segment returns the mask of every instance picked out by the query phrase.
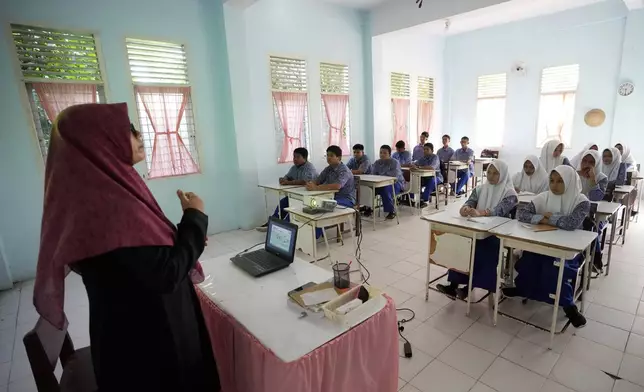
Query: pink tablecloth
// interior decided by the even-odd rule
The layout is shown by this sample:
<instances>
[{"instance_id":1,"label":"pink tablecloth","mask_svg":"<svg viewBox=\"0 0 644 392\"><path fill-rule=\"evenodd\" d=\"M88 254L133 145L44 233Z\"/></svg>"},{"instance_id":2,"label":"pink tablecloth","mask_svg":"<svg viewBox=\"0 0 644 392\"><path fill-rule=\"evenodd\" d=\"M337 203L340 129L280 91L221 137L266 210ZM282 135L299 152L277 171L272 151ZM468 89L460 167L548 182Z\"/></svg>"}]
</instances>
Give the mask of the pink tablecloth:
<instances>
[{"instance_id":1,"label":"pink tablecloth","mask_svg":"<svg viewBox=\"0 0 644 392\"><path fill-rule=\"evenodd\" d=\"M287 363L283 362L261 343L233 318L222 310L197 288L197 291L217 362L223 392L397 392L399 353L396 310L393 301L389 298L386 306L379 312L358 326L295 361Z\"/></svg>"}]
</instances>

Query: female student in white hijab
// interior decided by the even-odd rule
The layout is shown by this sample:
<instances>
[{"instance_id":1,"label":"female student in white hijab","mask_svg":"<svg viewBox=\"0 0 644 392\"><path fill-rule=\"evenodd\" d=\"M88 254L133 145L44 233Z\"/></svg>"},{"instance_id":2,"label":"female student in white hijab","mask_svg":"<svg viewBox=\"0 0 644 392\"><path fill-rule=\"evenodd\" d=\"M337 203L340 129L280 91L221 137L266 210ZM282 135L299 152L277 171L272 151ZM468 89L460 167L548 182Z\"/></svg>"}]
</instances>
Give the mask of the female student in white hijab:
<instances>
[{"instance_id":1,"label":"female student in white hijab","mask_svg":"<svg viewBox=\"0 0 644 392\"><path fill-rule=\"evenodd\" d=\"M581 163L581 161L583 157L588 150L593 150L598 151L598 148L597 144L593 143L589 143L584 146L584 147L579 153L569 160L572 167L578 170Z\"/></svg>"},{"instance_id":2,"label":"female student in white hijab","mask_svg":"<svg viewBox=\"0 0 644 392\"><path fill-rule=\"evenodd\" d=\"M459 212L462 217L497 216L508 217L510 213L518 203L518 198L510 178L508 166L504 161L497 159L490 163L487 170L487 181L474 189L469 198L461 208ZM500 243L497 237L492 236L482 240L478 240L476 244L472 286L493 292L496 290L496 268ZM457 296L462 299L466 298L468 294L467 288L469 279L467 275L456 271L449 271L448 276L449 285L437 284L438 290L453 298Z\"/></svg>"},{"instance_id":3,"label":"female student in white hijab","mask_svg":"<svg viewBox=\"0 0 644 392\"><path fill-rule=\"evenodd\" d=\"M549 191L539 194L525 209L521 209L516 213L519 221L532 224L544 224L554 226L564 230L572 230L581 229L585 218L588 214L590 209L590 202L581 192L581 182L577 172L571 167L562 164L550 172ZM554 264L555 258L530 252L524 251L515 268L518 274L515 280L516 287L503 289L503 293L508 297L519 296L553 304L550 294L555 293L558 281L558 268ZM586 324L586 320L576 307L574 300L574 290L577 271L583 258L583 253L570 260L566 260L559 304L575 328L579 328Z\"/></svg>"},{"instance_id":4,"label":"female student in white hijab","mask_svg":"<svg viewBox=\"0 0 644 392\"><path fill-rule=\"evenodd\" d=\"M627 169L631 167L636 168L637 164L634 158L631 154L630 147L623 143L618 143L614 146L620 151L622 157L622 161L626 166Z\"/></svg>"},{"instance_id":5,"label":"female student in white hijab","mask_svg":"<svg viewBox=\"0 0 644 392\"><path fill-rule=\"evenodd\" d=\"M602 156L598 151L592 150L587 150L583 156L579 167L578 172L581 181L582 189L581 193L585 195L590 201L600 201L604 198L609 180L605 173L603 165Z\"/></svg>"},{"instance_id":6,"label":"female student in white hijab","mask_svg":"<svg viewBox=\"0 0 644 392\"><path fill-rule=\"evenodd\" d=\"M522 192L528 192L538 194L547 190L548 188L548 175L540 163L539 158L535 155L529 155L524 159L523 170L515 174L512 180L514 188L517 193Z\"/></svg>"},{"instance_id":7,"label":"female student in white hijab","mask_svg":"<svg viewBox=\"0 0 644 392\"><path fill-rule=\"evenodd\" d=\"M541 152L540 161L542 166L547 173L549 173L556 167L560 165L567 165L571 166L570 162L567 157L563 156L564 144L558 140L548 140L544 145Z\"/></svg>"},{"instance_id":8,"label":"female student in white hijab","mask_svg":"<svg viewBox=\"0 0 644 392\"><path fill-rule=\"evenodd\" d=\"M618 148L608 148L603 151L603 172L607 177L607 184L624 185L626 181L626 177L627 165L623 162L621 154Z\"/></svg>"}]
</instances>

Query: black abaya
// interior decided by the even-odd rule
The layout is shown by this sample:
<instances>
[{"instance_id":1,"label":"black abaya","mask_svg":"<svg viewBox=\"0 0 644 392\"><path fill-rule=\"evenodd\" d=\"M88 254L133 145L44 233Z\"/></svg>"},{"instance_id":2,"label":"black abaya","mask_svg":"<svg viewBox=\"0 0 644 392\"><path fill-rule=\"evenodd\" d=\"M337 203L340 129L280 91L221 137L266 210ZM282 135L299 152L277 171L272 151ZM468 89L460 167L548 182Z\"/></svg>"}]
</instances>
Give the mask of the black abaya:
<instances>
[{"instance_id":1,"label":"black abaya","mask_svg":"<svg viewBox=\"0 0 644 392\"><path fill-rule=\"evenodd\" d=\"M81 274L88 294L90 309L90 334L93 363L100 392L125 391L167 391L214 392L219 391L219 380L210 342L194 287L191 282L189 273L204 249L208 217L197 210L189 209L184 212L174 246L154 246L131 248L122 248L75 264L73 268Z\"/></svg>"}]
</instances>

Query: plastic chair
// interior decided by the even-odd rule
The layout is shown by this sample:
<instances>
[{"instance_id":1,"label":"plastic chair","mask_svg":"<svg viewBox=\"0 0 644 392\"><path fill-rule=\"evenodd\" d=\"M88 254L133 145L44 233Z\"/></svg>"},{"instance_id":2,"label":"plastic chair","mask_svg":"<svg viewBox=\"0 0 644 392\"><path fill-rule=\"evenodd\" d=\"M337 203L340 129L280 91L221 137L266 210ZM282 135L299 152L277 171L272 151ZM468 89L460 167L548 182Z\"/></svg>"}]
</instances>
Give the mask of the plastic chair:
<instances>
[{"instance_id":1,"label":"plastic chair","mask_svg":"<svg viewBox=\"0 0 644 392\"><path fill-rule=\"evenodd\" d=\"M35 327L24 336L23 340L36 384L39 392L92 392L98 390L96 383L92 362L90 346L75 350L67 330L68 324L66 319L64 329L59 330L41 317L37 322ZM59 382L54 373L59 358L64 371Z\"/></svg>"}]
</instances>

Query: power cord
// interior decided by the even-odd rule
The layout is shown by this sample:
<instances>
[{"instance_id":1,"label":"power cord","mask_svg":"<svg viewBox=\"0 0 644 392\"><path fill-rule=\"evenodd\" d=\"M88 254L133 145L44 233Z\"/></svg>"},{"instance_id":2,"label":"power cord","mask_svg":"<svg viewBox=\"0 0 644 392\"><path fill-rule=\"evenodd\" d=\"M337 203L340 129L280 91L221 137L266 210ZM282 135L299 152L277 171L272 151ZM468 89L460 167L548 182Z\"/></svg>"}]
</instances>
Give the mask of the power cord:
<instances>
[{"instance_id":1,"label":"power cord","mask_svg":"<svg viewBox=\"0 0 644 392\"><path fill-rule=\"evenodd\" d=\"M398 320L397 325L398 323L398 332L400 337L405 341L404 346L404 354L406 358L412 358L412 350L411 345L408 339L404 337L402 333L404 330L404 324L412 321L415 317L415 313L412 309L408 308L397 308L396 311L398 312L403 311L407 311L411 313L411 318Z\"/></svg>"}]
</instances>

